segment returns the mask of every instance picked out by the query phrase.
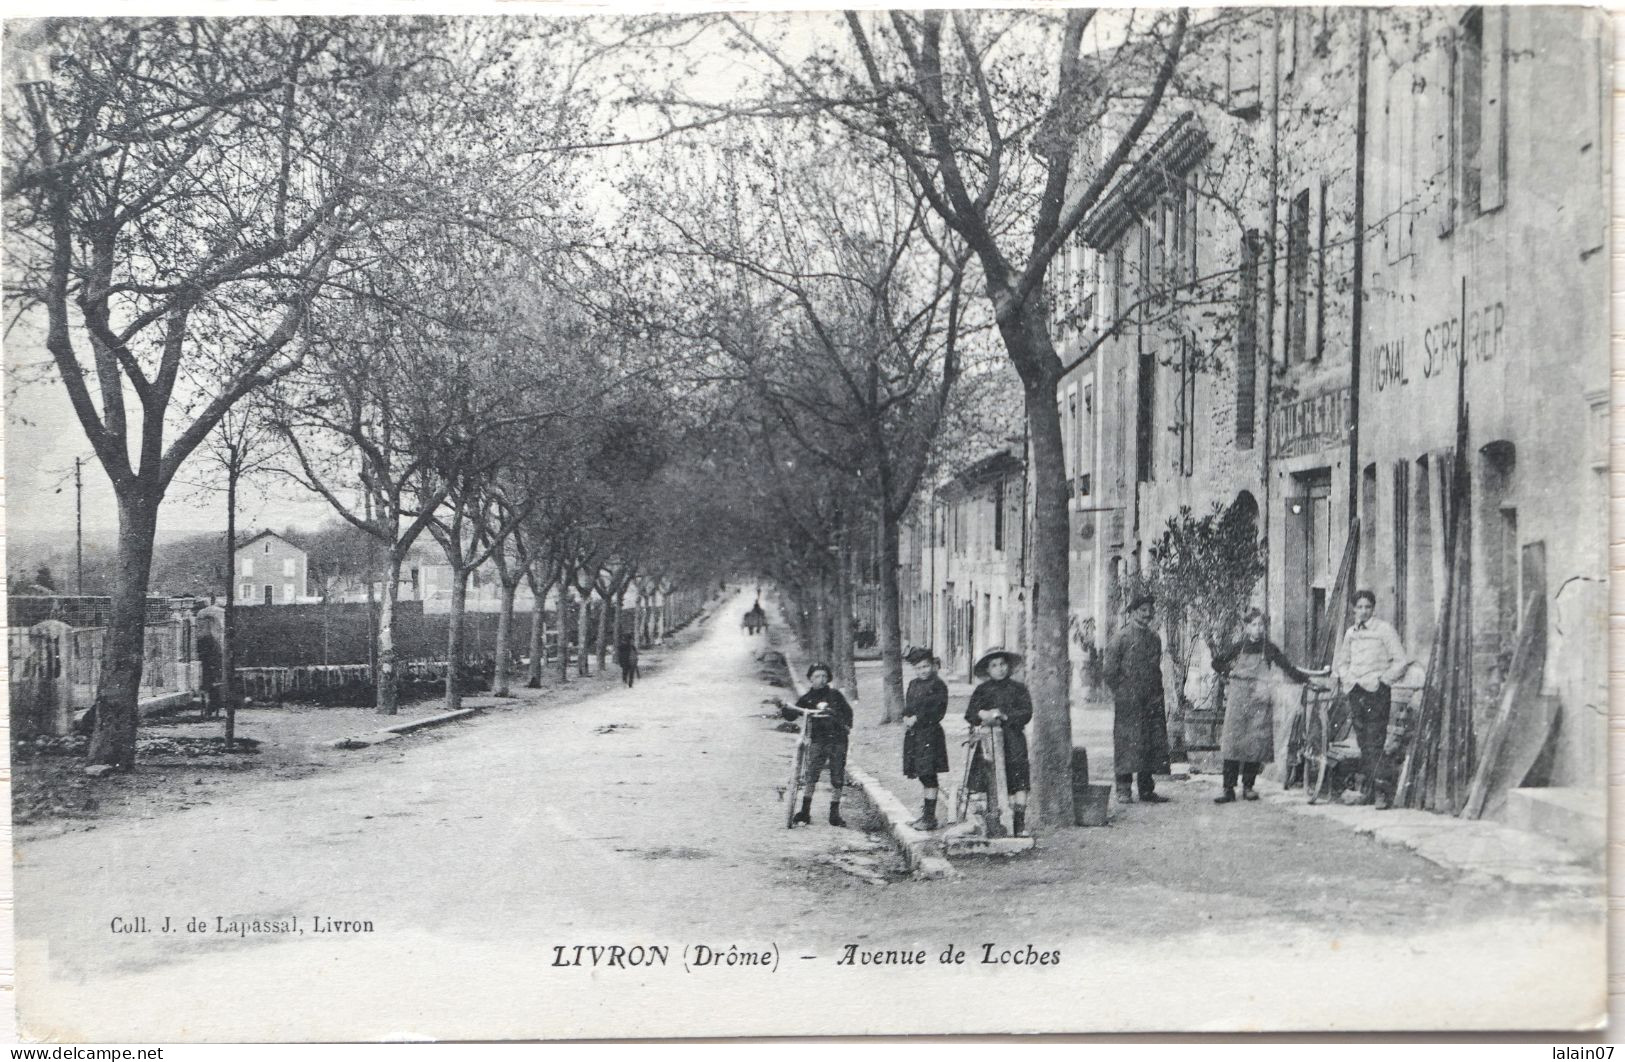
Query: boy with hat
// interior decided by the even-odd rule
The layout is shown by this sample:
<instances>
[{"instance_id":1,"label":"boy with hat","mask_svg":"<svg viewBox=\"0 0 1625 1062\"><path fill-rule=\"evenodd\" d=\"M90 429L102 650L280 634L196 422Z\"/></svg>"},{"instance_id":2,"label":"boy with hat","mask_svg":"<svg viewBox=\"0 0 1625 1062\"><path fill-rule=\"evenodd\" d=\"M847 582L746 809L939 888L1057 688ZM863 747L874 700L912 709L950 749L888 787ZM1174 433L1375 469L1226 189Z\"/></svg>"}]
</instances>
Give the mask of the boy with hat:
<instances>
[{"instance_id":1,"label":"boy with hat","mask_svg":"<svg viewBox=\"0 0 1625 1062\"><path fill-rule=\"evenodd\" d=\"M1025 829L1025 810L1030 782L1030 767L1024 729L1033 716L1031 697L1025 685L1010 678L1011 670L1022 662L1021 655L996 646L984 653L973 668L973 675L987 678L972 692L965 719L972 725L1002 725L1004 732L1004 767L1007 791L1011 803L1013 834L1022 835ZM971 776L966 783L972 792L987 791L989 771L978 749L972 761Z\"/></svg>"},{"instance_id":2,"label":"boy with hat","mask_svg":"<svg viewBox=\"0 0 1625 1062\"><path fill-rule=\"evenodd\" d=\"M802 725L808 728L810 748L802 780L805 788L801 808L793 818L793 823L810 824L813 795L818 778L827 765L832 789L829 818L831 826L845 826L838 809L844 784L849 733L854 719L853 709L842 694L829 684L833 672L828 664L819 662L811 665L806 672L811 686L796 702L797 707L822 714L805 716Z\"/></svg>"},{"instance_id":3,"label":"boy with hat","mask_svg":"<svg viewBox=\"0 0 1625 1062\"><path fill-rule=\"evenodd\" d=\"M915 647L908 652L905 659L914 669L915 677L907 688L903 713L905 726L903 756L905 777L919 779L924 790L922 817L910 824L913 828L928 831L937 830L936 807L938 795L938 775L950 769L946 740L941 724L948 707L948 689L936 672L937 661L929 648Z\"/></svg>"}]
</instances>

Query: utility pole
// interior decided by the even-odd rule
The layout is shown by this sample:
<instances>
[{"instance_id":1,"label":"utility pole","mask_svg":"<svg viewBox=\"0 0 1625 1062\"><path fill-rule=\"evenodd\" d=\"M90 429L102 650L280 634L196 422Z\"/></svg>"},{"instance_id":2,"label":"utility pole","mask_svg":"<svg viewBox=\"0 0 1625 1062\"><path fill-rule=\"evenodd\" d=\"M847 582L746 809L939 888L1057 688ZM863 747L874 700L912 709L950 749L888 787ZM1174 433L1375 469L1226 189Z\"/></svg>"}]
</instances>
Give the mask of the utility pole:
<instances>
[{"instance_id":1,"label":"utility pole","mask_svg":"<svg viewBox=\"0 0 1625 1062\"><path fill-rule=\"evenodd\" d=\"M82 521L82 488L81 459L76 457L75 462L76 520L76 594L84 595L83 578Z\"/></svg>"}]
</instances>

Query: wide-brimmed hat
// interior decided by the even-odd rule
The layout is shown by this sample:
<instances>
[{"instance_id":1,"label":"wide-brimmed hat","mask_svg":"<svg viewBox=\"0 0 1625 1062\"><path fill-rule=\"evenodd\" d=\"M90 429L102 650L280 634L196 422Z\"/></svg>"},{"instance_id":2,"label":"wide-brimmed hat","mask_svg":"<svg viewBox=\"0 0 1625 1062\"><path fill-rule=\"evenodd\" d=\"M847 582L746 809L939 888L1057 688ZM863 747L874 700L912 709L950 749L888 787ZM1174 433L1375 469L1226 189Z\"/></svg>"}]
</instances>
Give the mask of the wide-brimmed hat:
<instances>
[{"instance_id":1,"label":"wide-brimmed hat","mask_svg":"<svg viewBox=\"0 0 1625 1062\"><path fill-rule=\"evenodd\" d=\"M905 657L905 662L911 665L915 665L924 661L935 661L934 652L928 647L917 647L910 648Z\"/></svg>"},{"instance_id":2,"label":"wide-brimmed hat","mask_svg":"<svg viewBox=\"0 0 1625 1062\"><path fill-rule=\"evenodd\" d=\"M807 668L806 676L809 680L815 671L823 670L827 676L833 678L833 669L829 664L822 662L815 662Z\"/></svg>"},{"instance_id":3,"label":"wide-brimmed hat","mask_svg":"<svg viewBox=\"0 0 1625 1062\"><path fill-rule=\"evenodd\" d=\"M985 651L978 659L973 668L973 675L980 677L986 676L989 663L994 659L1002 657L1006 660L1012 670L1020 666L1024 659L1022 654L999 647L994 647Z\"/></svg>"},{"instance_id":4,"label":"wide-brimmed hat","mask_svg":"<svg viewBox=\"0 0 1625 1062\"><path fill-rule=\"evenodd\" d=\"M1143 605L1153 605L1155 604L1153 595L1148 592L1139 592L1132 596L1125 611L1131 612L1137 609Z\"/></svg>"}]
</instances>

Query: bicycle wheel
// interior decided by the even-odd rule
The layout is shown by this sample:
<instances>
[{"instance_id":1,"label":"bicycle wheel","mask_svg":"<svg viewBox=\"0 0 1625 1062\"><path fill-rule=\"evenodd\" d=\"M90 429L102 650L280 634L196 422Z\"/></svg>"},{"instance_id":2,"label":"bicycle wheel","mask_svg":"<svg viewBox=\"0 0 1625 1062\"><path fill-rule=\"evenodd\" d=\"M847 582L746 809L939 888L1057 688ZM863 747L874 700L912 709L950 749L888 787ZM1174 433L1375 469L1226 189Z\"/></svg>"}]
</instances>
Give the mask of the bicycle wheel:
<instances>
[{"instance_id":1,"label":"bicycle wheel","mask_svg":"<svg viewBox=\"0 0 1625 1062\"><path fill-rule=\"evenodd\" d=\"M806 744L798 739L792 758L792 769L786 791L786 828L793 828L795 824L794 819L798 809L797 804L806 755Z\"/></svg>"},{"instance_id":2,"label":"bicycle wheel","mask_svg":"<svg viewBox=\"0 0 1625 1062\"><path fill-rule=\"evenodd\" d=\"M1319 803L1331 771L1328 752L1331 738L1326 701L1313 697L1305 706L1302 757L1304 768L1304 785L1311 804Z\"/></svg>"}]
</instances>

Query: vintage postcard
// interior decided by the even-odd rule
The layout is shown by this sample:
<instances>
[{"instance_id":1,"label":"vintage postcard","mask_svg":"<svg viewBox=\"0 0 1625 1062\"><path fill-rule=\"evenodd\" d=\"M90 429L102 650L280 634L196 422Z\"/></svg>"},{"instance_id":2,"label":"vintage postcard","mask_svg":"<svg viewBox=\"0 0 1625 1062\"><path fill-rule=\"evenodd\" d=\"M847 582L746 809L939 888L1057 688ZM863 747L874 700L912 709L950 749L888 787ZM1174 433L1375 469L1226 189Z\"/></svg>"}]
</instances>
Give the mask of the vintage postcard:
<instances>
[{"instance_id":1,"label":"vintage postcard","mask_svg":"<svg viewBox=\"0 0 1625 1062\"><path fill-rule=\"evenodd\" d=\"M715 11L697 4L658 12L567 14L543 6L319 15L25 17L4 22L5 542L17 1013L26 1041L192 1042L1146 1032L1596 1030L1604 1020L1612 28L1602 11L1562 6Z\"/></svg>"}]
</instances>

